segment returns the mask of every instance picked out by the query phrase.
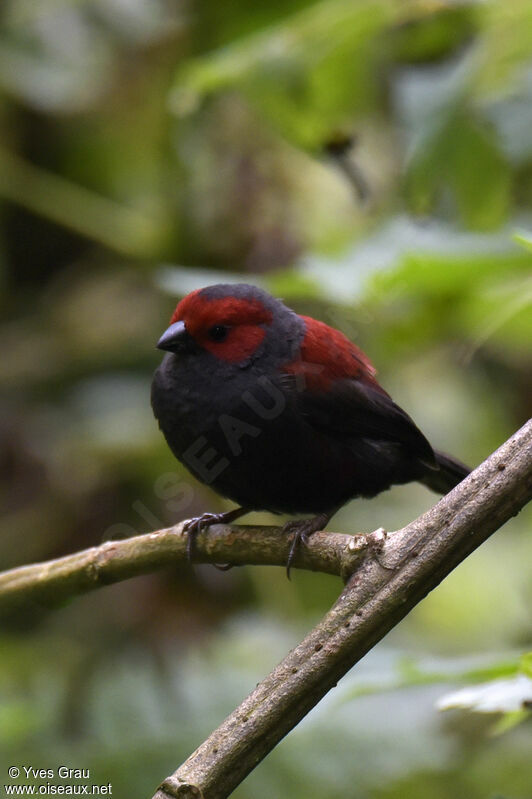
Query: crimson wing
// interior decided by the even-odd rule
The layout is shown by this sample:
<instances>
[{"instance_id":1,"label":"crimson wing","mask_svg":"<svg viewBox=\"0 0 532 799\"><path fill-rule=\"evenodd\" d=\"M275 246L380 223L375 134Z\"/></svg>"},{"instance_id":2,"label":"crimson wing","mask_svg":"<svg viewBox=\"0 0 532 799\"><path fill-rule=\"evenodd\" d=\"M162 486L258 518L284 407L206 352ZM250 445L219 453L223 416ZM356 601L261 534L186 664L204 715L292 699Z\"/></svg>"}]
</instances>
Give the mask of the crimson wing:
<instances>
[{"instance_id":1,"label":"crimson wing","mask_svg":"<svg viewBox=\"0 0 532 799\"><path fill-rule=\"evenodd\" d=\"M408 414L399 407L375 379L376 371L366 355L340 332L314 319L303 317L306 327L306 333L302 343L299 358L285 366L285 386L289 387L292 400L297 404L298 410L312 427L341 440L363 438L402 444L410 456L417 459L429 467L438 468L432 447Z\"/></svg>"}]
</instances>

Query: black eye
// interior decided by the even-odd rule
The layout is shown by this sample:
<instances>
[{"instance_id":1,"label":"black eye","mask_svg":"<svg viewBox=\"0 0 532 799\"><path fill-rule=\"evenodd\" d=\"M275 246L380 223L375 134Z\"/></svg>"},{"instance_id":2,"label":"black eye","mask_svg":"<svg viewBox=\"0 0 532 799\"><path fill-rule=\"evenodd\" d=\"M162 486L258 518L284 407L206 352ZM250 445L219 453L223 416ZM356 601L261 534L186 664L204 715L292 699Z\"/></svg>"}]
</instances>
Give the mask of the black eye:
<instances>
[{"instance_id":1,"label":"black eye","mask_svg":"<svg viewBox=\"0 0 532 799\"><path fill-rule=\"evenodd\" d=\"M229 331L229 327L224 325L215 325L209 329L208 334L210 340L217 342L221 342L225 340L227 336Z\"/></svg>"}]
</instances>

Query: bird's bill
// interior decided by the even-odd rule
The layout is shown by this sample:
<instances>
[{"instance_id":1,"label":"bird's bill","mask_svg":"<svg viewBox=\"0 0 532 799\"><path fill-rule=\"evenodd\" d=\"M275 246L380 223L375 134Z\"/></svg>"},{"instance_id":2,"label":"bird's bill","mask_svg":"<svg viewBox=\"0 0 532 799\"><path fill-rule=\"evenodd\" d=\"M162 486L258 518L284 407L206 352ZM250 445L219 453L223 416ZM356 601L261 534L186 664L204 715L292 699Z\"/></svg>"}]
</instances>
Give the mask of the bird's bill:
<instances>
[{"instance_id":1,"label":"bird's bill","mask_svg":"<svg viewBox=\"0 0 532 799\"><path fill-rule=\"evenodd\" d=\"M177 352L185 347L188 339L188 335L184 321L177 321L170 325L157 342L156 347L161 350L172 352Z\"/></svg>"}]
</instances>

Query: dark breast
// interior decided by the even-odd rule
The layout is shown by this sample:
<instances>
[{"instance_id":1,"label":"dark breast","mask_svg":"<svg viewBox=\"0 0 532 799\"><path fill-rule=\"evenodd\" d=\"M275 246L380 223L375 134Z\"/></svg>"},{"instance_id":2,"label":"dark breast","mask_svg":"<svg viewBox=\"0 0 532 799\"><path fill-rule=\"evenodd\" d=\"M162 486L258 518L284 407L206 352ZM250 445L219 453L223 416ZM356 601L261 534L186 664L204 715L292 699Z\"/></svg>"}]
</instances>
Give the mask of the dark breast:
<instances>
[{"instance_id":1,"label":"dark breast","mask_svg":"<svg viewBox=\"0 0 532 799\"><path fill-rule=\"evenodd\" d=\"M198 479L237 503L249 508L289 513L318 513L328 511L356 496L373 496L398 481L394 474L394 463L405 460L400 447L390 442L334 437L312 427L295 407L292 394L281 381L275 382L251 364L247 369L217 372L215 362L208 367L197 359L178 359L168 354L154 376L151 404L172 452ZM416 479L409 472L408 479Z\"/></svg>"}]
</instances>

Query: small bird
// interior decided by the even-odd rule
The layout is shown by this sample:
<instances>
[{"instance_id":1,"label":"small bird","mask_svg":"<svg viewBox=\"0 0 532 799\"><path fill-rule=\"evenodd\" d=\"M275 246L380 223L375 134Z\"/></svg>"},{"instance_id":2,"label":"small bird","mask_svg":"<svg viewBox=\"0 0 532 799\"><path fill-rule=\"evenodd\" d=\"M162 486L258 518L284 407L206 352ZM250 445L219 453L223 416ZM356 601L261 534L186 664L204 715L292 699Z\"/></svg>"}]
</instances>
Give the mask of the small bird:
<instances>
[{"instance_id":1,"label":"small bird","mask_svg":"<svg viewBox=\"0 0 532 799\"><path fill-rule=\"evenodd\" d=\"M313 318L299 315L260 288L245 284L218 284L192 292L180 301L156 347L167 352L153 378L151 400L154 414L172 452L194 476L240 506L222 514L207 513L186 522L188 552L191 559L196 535L213 523L228 523L255 509L295 515L312 513L312 517L286 523L284 530L294 534L287 565L288 574L299 544L306 544L311 533L324 528L336 511L354 497L372 497L394 485L417 481L440 493L447 493L470 473L467 467L450 456L433 449L408 414L398 406L376 380L376 370L366 355L341 332Z\"/></svg>"}]
</instances>

